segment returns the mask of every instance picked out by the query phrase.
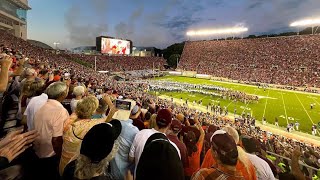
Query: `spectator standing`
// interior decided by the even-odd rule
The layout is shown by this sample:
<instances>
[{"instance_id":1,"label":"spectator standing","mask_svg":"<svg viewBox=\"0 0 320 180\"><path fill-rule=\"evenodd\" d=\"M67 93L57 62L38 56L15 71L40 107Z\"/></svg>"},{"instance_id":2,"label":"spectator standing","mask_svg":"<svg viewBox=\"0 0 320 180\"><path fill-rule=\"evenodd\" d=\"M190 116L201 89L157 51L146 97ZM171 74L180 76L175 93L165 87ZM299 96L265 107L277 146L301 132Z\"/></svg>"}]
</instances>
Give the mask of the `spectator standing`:
<instances>
[{"instance_id":1,"label":"spectator standing","mask_svg":"<svg viewBox=\"0 0 320 180\"><path fill-rule=\"evenodd\" d=\"M126 112L127 111L118 109L117 115L113 116L114 119L119 119L122 127L122 129L118 139L119 145L119 149L115 156L115 158L110 162L110 166L111 172L116 178L116 179L123 180L125 175L130 168L134 170L134 163L129 162L129 157L130 147L132 146L134 139L136 135L139 131L137 127L133 125L133 122L129 117L133 108L135 107L136 102L132 100L126 100L131 103L131 107L130 111ZM126 116L125 117L119 114L126 114Z\"/></svg>"},{"instance_id":2,"label":"spectator standing","mask_svg":"<svg viewBox=\"0 0 320 180\"><path fill-rule=\"evenodd\" d=\"M185 175L187 178L188 180L199 168L200 170L200 154L201 154L204 141L204 135L205 135L204 131L201 126L199 122L196 119L196 126L199 131L200 131L200 135L199 139L198 139L193 131L188 131L186 135L184 135L184 141L186 145L187 149L188 157L189 167L185 168Z\"/></svg>"},{"instance_id":3,"label":"spectator standing","mask_svg":"<svg viewBox=\"0 0 320 180\"><path fill-rule=\"evenodd\" d=\"M136 180L148 180L152 179L157 180L184 180L183 166L178 153L176 149L173 145L163 133L155 133L149 137L146 143L142 153L137 167L137 171Z\"/></svg>"},{"instance_id":4,"label":"spectator standing","mask_svg":"<svg viewBox=\"0 0 320 180\"><path fill-rule=\"evenodd\" d=\"M259 179L270 180L274 180L275 178L273 173L268 163L256 155L257 149L256 145L255 144L254 139L248 136L244 136L242 139L242 143L246 152L247 152L247 155L250 160L255 168L257 177Z\"/></svg>"},{"instance_id":5,"label":"spectator standing","mask_svg":"<svg viewBox=\"0 0 320 180\"><path fill-rule=\"evenodd\" d=\"M70 103L71 108L72 112L75 112L76 107L78 102L80 101L85 94L85 88L82 86L78 86L74 87L73 91L73 95L76 97L72 99Z\"/></svg>"},{"instance_id":6,"label":"spectator standing","mask_svg":"<svg viewBox=\"0 0 320 180\"><path fill-rule=\"evenodd\" d=\"M169 128L172 120L172 116L171 112L167 109L161 109L158 113L156 119L156 127L153 129L144 129L137 133L135 137L132 145L130 149L129 156L130 161L135 162L135 167L137 167L139 160L144 148L145 144L149 137L155 133L160 133L158 132L165 134L166 132ZM177 151L180 157L180 153L178 148L174 143L170 142L172 144L173 144Z\"/></svg>"},{"instance_id":7,"label":"spectator standing","mask_svg":"<svg viewBox=\"0 0 320 180\"><path fill-rule=\"evenodd\" d=\"M63 142L62 151L59 167L60 176L62 175L65 167L69 162L79 155L80 146L83 138L88 131L94 126L98 124L106 122L106 118L102 119L96 119L92 120L91 118L94 113L98 107L98 101L96 97L92 96L88 96L79 101L77 106L76 111L64 124Z\"/></svg>"},{"instance_id":8,"label":"spectator standing","mask_svg":"<svg viewBox=\"0 0 320 180\"><path fill-rule=\"evenodd\" d=\"M64 100L68 93L68 87L65 83L61 82L55 82L49 86L46 90L46 94L48 95L48 100L37 112L34 117L34 129L38 131L39 135L36 139L34 144L34 148L35 152L39 158L38 166L39 174L39 178L54 179L58 178L57 166L58 168L59 159L61 155L62 144L63 126L64 123L69 117L68 111L62 106L61 102Z\"/></svg>"},{"instance_id":9,"label":"spectator standing","mask_svg":"<svg viewBox=\"0 0 320 180\"><path fill-rule=\"evenodd\" d=\"M112 174L107 172L107 169L111 160L113 159L119 148L119 143L118 145L117 139L121 131L121 123L117 120L113 120L108 123L103 123L93 126L84 137L81 145L80 154L76 159L68 164L63 175L63 179L67 180L72 179L99 179L116 180Z\"/></svg>"},{"instance_id":10,"label":"spectator standing","mask_svg":"<svg viewBox=\"0 0 320 180\"><path fill-rule=\"evenodd\" d=\"M193 174L192 180L220 179L231 180L236 180L240 179L244 180L243 176L242 176L241 172L240 172L236 170L236 166L238 158L238 153L236 144L232 137L222 130L218 130L211 136L212 153L214 157L217 161L217 165L207 168L200 169L194 176Z\"/></svg>"},{"instance_id":11,"label":"spectator standing","mask_svg":"<svg viewBox=\"0 0 320 180\"><path fill-rule=\"evenodd\" d=\"M174 119L176 120L173 120L170 127L170 131L167 134L168 139L174 143L176 144L180 151L181 156L181 160L184 168L190 167L189 166L189 164L187 150L186 146L183 142L179 140L178 135L182 129L182 123L178 120Z\"/></svg>"},{"instance_id":12,"label":"spectator standing","mask_svg":"<svg viewBox=\"0 0 320 180\"><path fill-rule=\"evenodd\" d=\"M44 93L40 93L43 92L44 84L40 81L36 82L36 81L31 84L34 84L38 87L32 88L29 90L33 93L34 93L35 96L33 97L29 97L30 99L30 101L27 106L25 111L24 112L24 118L22 119L26 119L26 121L27 127L29 131L34 129L34 116L39 109L46 103L48 99L48 95ZM31 96L33 96L32 94Z\"/></svg>"},{"instance_id":13,"label":"spectator standing","mask_svg":"<svg viewBox=\"0 0 320 180\"><path fill-rule=\"evenodd\" d=\"M22 88L24 84L28 82L32 82L35 81L36 77L37 77L35 69L31 68L27 68L23 73L23 74L25 77L21 82L21 86Z\"/></svg>"}]
</instances>

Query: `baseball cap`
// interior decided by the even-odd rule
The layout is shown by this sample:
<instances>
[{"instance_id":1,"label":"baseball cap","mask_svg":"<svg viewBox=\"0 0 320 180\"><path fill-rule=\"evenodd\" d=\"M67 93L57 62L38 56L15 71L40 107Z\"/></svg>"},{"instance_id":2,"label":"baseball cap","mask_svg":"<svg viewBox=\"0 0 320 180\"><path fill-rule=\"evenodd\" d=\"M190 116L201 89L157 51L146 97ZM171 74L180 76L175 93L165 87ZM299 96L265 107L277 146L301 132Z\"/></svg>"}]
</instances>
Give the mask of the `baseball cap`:
<instances>
[{"instance_id":1,"label":"baseball cap","mask_svg":"<svg viewBox=\"0 0 320 180\"><path fill-rule=\"evenodd\" d=\"M130 110L118 109L118 111L116 111L112 118L114 119L121 120L128 120L130 117L132 109L135 107L136 103L136 102L130 99L127 99L123 101L131 102Z\"/></svg>"},{"instance_id":2,"label":"baseball cap","mask_svg":"<svg viewBox=\"0 0 320 180\"><path fill-rule=\"evenodd\" d=\"M237 162L238 157L238 153L237 146L233 138L226 132L222 130L218 130L214 132L210 140L212 147L213 150L217 152L220 160L223 164L235 166Z\"/></svg>"},{"instance_id":3,"label":"baseball cap","mask_svg":"<svg viewBox=\"0 0 320 180\"><path fill-rule=\"evenodd\" d=\"M177 132L181 130L182 128L182 123L178 120L174 119L173 121L172 119L171 128L174 132Z\"/></svg>"},{"instance_id":4,"label":"baseball cap","mask_svg":"<svg viewBox=\"0 0 320 180\"><path fill-rule=\"evenodd\" d=\"M167 109L161 109L158 113L156 118L156 122L158 126L161 125L159 126L165 127L169 125L172 121L172 116L171 112Z\"/></svg>"},{"instance_id":5,"label":"baseball cap","mask_svg":"<svg viewBox=\"0 0 320 180\"><path fill-rule=\"evenodd\" d=\"M81 145L80 154L84 155L91 159L92 163L98 163L102 160L109 155L113 148L114 142L117 139L121 132L122 127L120 121L116 120L113 120L108 123L103 123L93 126L87 133L84 137Z\"/></svg>"}]
</instances>

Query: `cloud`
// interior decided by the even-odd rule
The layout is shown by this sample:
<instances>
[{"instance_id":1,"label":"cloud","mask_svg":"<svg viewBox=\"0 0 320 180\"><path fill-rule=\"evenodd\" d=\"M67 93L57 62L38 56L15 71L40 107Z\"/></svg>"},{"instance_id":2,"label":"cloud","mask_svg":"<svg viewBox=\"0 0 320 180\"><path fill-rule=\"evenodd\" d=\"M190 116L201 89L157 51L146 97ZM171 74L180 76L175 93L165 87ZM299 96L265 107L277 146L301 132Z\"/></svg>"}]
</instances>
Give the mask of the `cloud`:
<instances>
[{"instance_id":1,"label":"cloud","mask_svg":"<svg viewBox=\"0 0 320 180\"><path fill-rule=\"evenodd\" d=\"M293 21L307 17L320 16L320 0L239 0L235 1L225 0L205 0L201 1L183 0L165 0L156 3L152 3L148 0L137 0L133 2L130 0L124 0L126 4L132 3L133 7L126 20L119 20L118 23L111 26L103 17L110 17L106 14L116 14L109 12L119 11L115 9L108 8L109 0L95 0L85 1L84 5L80 6L76 0L73 0L73 6L65 13L65 25L68 31L68 36L70 43L79 45L94 44L94 38L99 35L108 33L117 37L131 39L135 46L154 46L163 48L173 43L180 42L186 39L185 32L191 29L196 29L218 27L227 27L241 25L249 27L249 31L247 35L252 34L279 33L285 31L293 31L288 25ZM91 23L90 18L96 19ZM152 10L151 6L157 6ZM203 37L209 39L213 37Z\"/></svg>"},{"instance_id":2,"label":"cloud","mask_svg":"<svg viewBox=\"0 0 320 180\"><path fill-rule=\"evenodd\" d=\"M116 37L121 38L128 38L126 39L132 38L135 32L136 22L142 15L144 10L144 6L140 5L142 6L140 6L132 11L130 17L129 17L127 22L124 22L122 21L115 25L114 29Z\"/></svg>"},{"instance_id":3,"label":"cloud","mask_svg":"<svg viewBox=\"0 0 320 180\"><path fill-rule=\"evenodd\" d=\"M78 1L74 1L71 6L66 12L64 17L66 30L67 30L69 43L68 46L70 47L88 45L95 45L95 37L103 34L107 32L108 28L108 24L103 18L108 10L108 0L92 0L85 3L78 3ZM93 18L95 19L100 18L99 22L90 20Z\"/></svg>"}]
</instances>

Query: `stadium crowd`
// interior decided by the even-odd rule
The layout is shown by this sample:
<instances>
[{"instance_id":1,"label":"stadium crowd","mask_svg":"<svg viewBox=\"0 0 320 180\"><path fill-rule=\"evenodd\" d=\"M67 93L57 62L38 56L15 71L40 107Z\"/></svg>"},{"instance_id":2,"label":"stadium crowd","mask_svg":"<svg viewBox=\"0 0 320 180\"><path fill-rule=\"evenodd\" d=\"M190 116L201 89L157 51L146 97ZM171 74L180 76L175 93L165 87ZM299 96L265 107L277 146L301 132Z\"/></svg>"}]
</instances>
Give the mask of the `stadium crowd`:
<instances>
[{"instance_id":1,"label":"stadium crowd","mask_svg":"<svg viewBox=\"0 0 320 180\"><path fill-rule=\"evenodd\" d=\"M240 179L308 179L312 176L316 177L314 170L300 169L299 160L316 169L320 168L320 151L318 147L281 136L268 133L255 126L250 116L244 117L234 122L217 115L202 112L180 105L176 104L169 100L160 99L148 93L148 83L119 82L111 79L106 75L95 73L92 69L86 68L60 55L33 46L19 39L0 31L1 70L0 75L1 110L0 129L0 179L149 179L164 179L168 180L191 179L197 180L206 179L227 179L231 180ZM267 150L283 157L267 155ZM290 162L285 159L290 158Z\"/></svg>"},{"instance_id":2,"label":"stadium crowd","mask_svg":"<svg viewBox=\"0 0 320 180\"><path fill-rule=\"evenodd\" d=\"M320 35L304 35L302 36L294 36L270 38L243 39L237 40L202 41L186 42L179 66L178 68L187 71L196 71L202 74L212 75L216 77L222 77L241 81L267 83L272 84L277 84L303 87L301 86L320 87L319 75L320 65L318 61L319 57Z\"/></svg>"},{"instance_id":3,"label":"stadium crowd","mask_svg":"<svg viewBox=\"0 0 320 180\"><path fill-rule=\"evenodd\" d=\"M146 69L152 70L154 68L163 70L164 68L165 61L166 60L161 57L150 57L128 56L117 56L99 55L95 55L73 54L69 54L66 56L68 56L72 59L79 59L90 64L91 64L93 68L95 65L95 58L96 60L96 66L98 71L106 71L115 72L130 71Z\"/></svg>"}]
</instances>

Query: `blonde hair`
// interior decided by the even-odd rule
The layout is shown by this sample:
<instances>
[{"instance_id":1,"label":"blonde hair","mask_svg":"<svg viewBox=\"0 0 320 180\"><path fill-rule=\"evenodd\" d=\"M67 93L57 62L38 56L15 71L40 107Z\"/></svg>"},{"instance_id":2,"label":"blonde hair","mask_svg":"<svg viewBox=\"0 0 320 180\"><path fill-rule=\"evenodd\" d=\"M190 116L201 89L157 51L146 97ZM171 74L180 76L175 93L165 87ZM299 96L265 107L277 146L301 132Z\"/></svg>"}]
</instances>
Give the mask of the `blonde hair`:
<instances>
[{"instance_id":1,"label":"blonde hair","mask_svg":"<svg viewBox=\"0 0 320 180\"><path fill-rule=\"evenodd\" d=\"M112 150L107 157L106 157L98 163L92 163L90 158L84 155L81 155L81 153L77 159L77 160L74 174L75 178L82 179L90 179L96 175L101 175L105 173L110 161L114 158L119 148L119 142L116 140L114 143Z\"/></svg>"},{"instance_id":2,"label":"blonde hair","mask_svg":"<svg viewBox=\"0 0 320 180\"><path fill-rule=\"evenodd\" d=\"M156 120L157 114L153 114L150 119L149 128L150 129L157 127L156 126Z\"/></svg>"},{"instance_id":3,"label":"blonde hair","mask_svg":"<svg viewBox=\"0 0 320 180\"><path fill-rule=\"evenodd\" d=\"M91 117L94 113L98 107L99 106L99 102L97 98L93 96L89 96L84 98L77 103L76 109L75 111L79 119L90 119Z\"/></svg>"}]
</instances>

